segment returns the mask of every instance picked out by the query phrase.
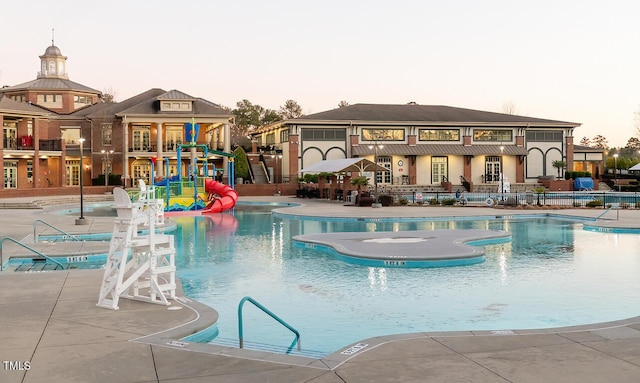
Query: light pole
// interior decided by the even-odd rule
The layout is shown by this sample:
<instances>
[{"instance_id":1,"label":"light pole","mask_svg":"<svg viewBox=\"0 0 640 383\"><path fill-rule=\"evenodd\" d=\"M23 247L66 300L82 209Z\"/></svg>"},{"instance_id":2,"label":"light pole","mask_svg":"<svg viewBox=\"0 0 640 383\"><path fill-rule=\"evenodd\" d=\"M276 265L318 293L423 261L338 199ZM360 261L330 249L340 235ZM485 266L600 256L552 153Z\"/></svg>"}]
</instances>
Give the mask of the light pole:
<instances>
[{"instance_id":1,"label":"light pole","mask_svg":"<svg viewBox=\"0 0 640 383\"><path fill-rule=\"evenodd\" d=\"M377 160L378 156L378 149L382 149L384 146L376 142L374 145L369 145L369 149L373 149L374 151L374 196L375 196L374 200L375 206L373 207L380 207L378 198L378 194L377 169L378 164Z\"/></svg>"},{"instance_id":2,"label":"light pole","mask_svg":"<svg viewBox=\"0 0 640 383\"><path fill-rule=\"evenodd\" d=\"M617 163L618 155L617 153L613 155L614 159L614 182L617 184L618 188L619 193L620 191L620 186L617 181L617 174L618 176L617 167Z\"/></svg>"},{"instance_id":3,"label":"light pole","mask_svg":"<svg viewBox=\"0 0 640 383\"><path fill-rule=\"evenodd\" d=\"M83 169L83 145L86 139L82 138L78 139L80 146L80 171L79 175L80 191L80 217L75 221L76 225L83 225L88 224L84 217L83 200L83 174L84 170Z\"/></svg>"},{"instance_id":4,"label":"light pole","mask_svg":"<svg viewBox=\"0 0 640 383\"><path fill-rule=\"evenodd\" d=\"M111 161L110 157L114 152L114 150L105 151L104 149L100 151L103 155L104 170L105 180L105 186L108 187L108 181L109 175L111 171Z\"/></svg>"}]
</instances>

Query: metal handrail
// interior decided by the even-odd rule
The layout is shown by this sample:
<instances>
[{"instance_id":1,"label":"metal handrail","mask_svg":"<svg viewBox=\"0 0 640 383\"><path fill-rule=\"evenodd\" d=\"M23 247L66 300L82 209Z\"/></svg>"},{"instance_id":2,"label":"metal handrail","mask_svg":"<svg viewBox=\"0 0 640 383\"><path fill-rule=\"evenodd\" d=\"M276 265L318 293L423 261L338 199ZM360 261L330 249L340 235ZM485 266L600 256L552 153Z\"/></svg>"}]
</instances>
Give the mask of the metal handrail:
<instances>
[{"instance_id":1,"label":"metal handrail","mask_svg":"<svg viewBox=\"0 0 640 383\"><path fill-rule=\"evenodd\" d=\"M18 241L10 237L5 237L0 240L0 271L4 270L3 269L3 259L2 250L4 242L8 240L9 241L14 243L52 262L62 267L63 270L66 267L61 263L50 257L30 247L25 245Z\"/></svg>"},{"instance_id":2,"label":"metal handrail","mask_svg":"<svg viewBox=\"0 0 640 383\"><path fill-rule=\"evenodd\" d=\"M296 335L295 341L291 344L290 348L297 343L297 348L299 352L301 348L300 339L300 335L298 331L275 314L258 302L248 296L243 297L238 306L238 315L239 337L239 348L243 348L243 330L242 309L245 302L248 301L254 304L258 308L277 321L291 331Z\"/></svg>"},{"instance_id":3,"label":"metal handrail","mask_svg":"<svg viewBox=\"0 0 640 383\"><path fill-rule=\"evenodd\" d=\"M34 243L38 243L38 238L39 238L36 234L36 229L37 223L42 223L51 228L66 236L64 239L70 238L71 239L76 241L80 241L80 239L75 235L70 234L52 225L45 221L38 219L34 221L33 226L33 231Z\"/></svg>"},{"instance_id":4,"label":"metal handrail","mask_svg":"<svg viewBox=\"0 0 640 383\"><path fill-rule=\"evenodd\" d=\"M596 217L595 217L594 221L596 221L609 212L615 208L613 206L609 208L601 214ZM619 217L618 215L616 219L619 219Z\"/></svg>"}]
</instances>

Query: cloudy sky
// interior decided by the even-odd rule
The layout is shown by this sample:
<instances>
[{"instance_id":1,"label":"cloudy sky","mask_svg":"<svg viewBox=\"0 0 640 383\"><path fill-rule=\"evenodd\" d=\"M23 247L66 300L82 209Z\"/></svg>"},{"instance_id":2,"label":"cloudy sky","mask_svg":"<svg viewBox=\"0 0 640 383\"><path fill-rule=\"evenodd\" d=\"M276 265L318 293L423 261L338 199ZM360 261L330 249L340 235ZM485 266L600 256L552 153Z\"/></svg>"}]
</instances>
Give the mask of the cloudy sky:
<instances>
[{"instance_id":1,"label":"cloudy sky","mask_svg":"<svg viewBox=\"0 0 640 383\"><path fill-rule=\"evenodd\" d=\"M39 57L51 43L51 30L55 27L55 43L68 58L67 69L71 80L99 90L113 90L119 102L151 88L174 89L230 107L243 99L276 110L288 99L295 99L307 114L335 108L339 102L403 104L412 101L422 104L444 105L499 112L509 103L518 115L583 123L575 132L575 141L600 134L608 138L609 146L623 146L634 134L634 114L640 107L640 1L545 0L531 1L430 1L341 1L266 0L227 1L207 0L173 1L98 1L12 1L1 6L3 32L0 36L0 85L14 85L35 79L39 66Z\"/></svg>"}]
</instances>

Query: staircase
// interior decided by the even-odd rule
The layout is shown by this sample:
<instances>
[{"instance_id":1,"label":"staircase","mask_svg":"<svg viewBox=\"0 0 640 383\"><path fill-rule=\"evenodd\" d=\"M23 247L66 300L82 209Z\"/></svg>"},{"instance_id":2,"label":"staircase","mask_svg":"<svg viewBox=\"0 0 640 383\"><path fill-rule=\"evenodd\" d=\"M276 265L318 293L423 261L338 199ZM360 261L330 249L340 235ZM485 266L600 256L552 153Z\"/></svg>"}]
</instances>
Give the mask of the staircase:
<instances>
[{"instance_id":1,"label":"staircase","mask_svg":"<svg viewBox=\"0 0 640 383\"><path fill-rule=\"evenodd\" d=\"M269 183L268 178L265 167L264 166L262 162L260 162L256 164L251 164L252 169L254 177L254 183L259 184L265 184Z\"/></svg>"}]
</instances>

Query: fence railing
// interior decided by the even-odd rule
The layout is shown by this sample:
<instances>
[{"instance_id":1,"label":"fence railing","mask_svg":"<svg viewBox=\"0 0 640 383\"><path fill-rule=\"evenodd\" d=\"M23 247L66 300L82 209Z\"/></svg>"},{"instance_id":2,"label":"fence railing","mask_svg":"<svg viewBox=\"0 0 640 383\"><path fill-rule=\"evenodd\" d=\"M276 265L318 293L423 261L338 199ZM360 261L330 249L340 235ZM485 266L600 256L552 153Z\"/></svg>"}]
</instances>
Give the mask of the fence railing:
<instances>
[{"instance_id":1,"label":"fence railing","mask_svg":"<svg viewBox=\"0 0 640 383\"><path fill-rule=\"evenodd\" d=\"M394 203L423 204L439 205L444 204L463 204L471 206L485 206L502 205L509 206L528 205L574 207L619 208L640 208L640 193L635 192L631 193L608 191L604 192L586 191L549 192L537 193L532 192L510 193L491 192L487 193L473 193L465 192L456 197L456 192L405 192L399 191L385 194L392 196Z\"/></svg>"}]
</instances>

